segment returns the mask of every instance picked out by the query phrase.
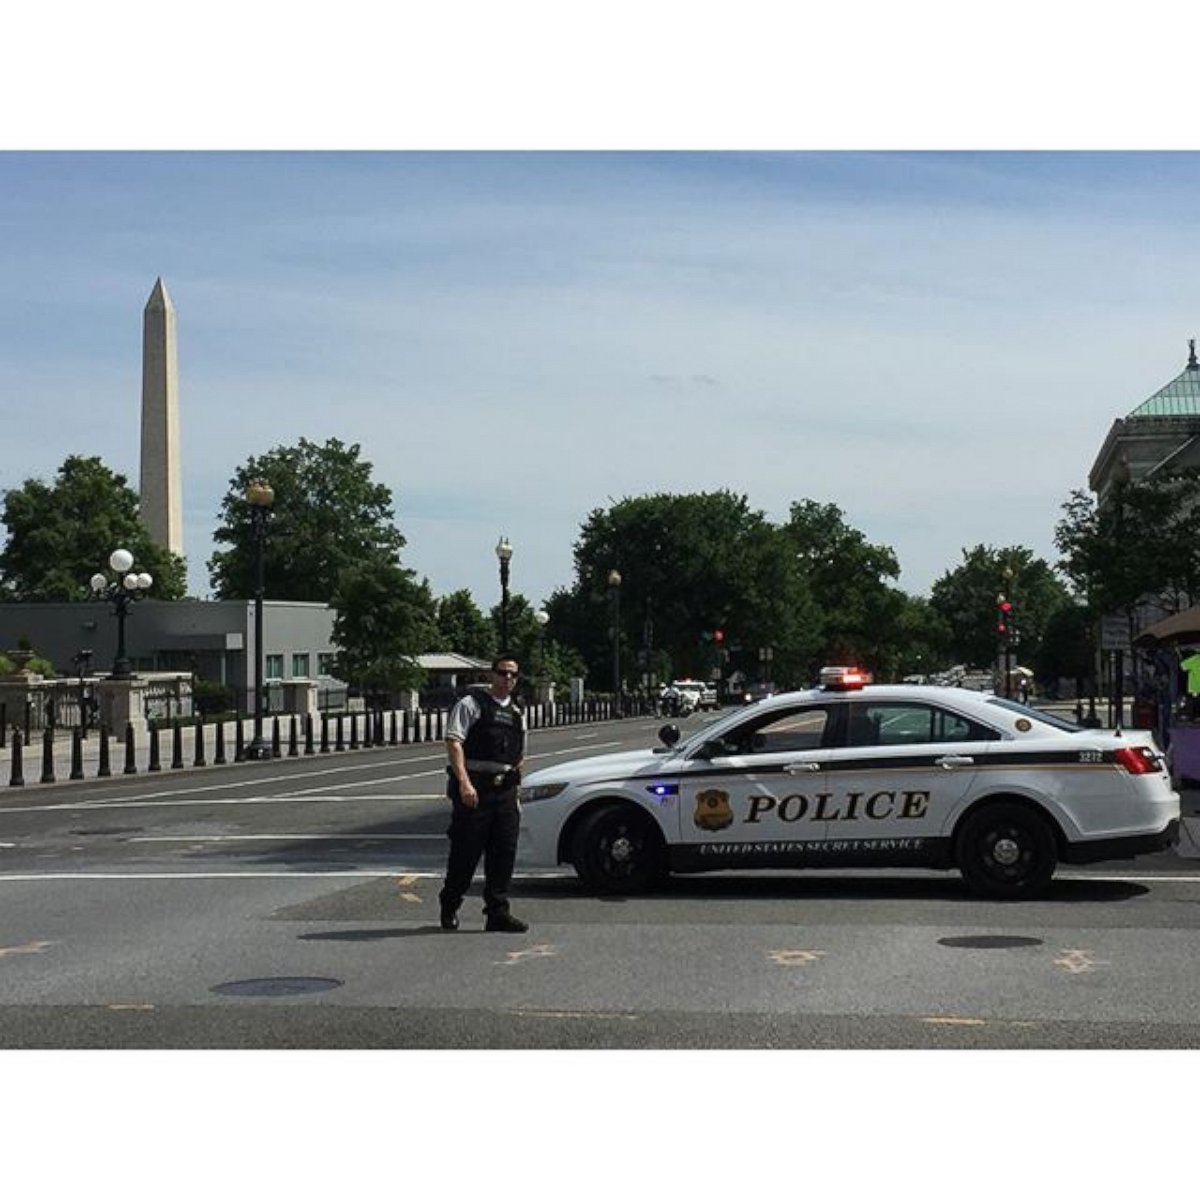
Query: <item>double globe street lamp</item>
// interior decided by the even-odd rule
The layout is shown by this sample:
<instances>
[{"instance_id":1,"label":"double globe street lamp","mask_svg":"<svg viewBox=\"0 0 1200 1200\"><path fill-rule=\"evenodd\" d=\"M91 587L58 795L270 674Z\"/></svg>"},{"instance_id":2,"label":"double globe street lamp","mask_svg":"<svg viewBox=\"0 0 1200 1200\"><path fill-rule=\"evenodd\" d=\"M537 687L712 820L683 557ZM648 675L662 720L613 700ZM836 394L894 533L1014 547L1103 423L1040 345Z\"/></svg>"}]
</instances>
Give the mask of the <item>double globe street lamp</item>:
<instances>
[{"instance_id":1,"label":"double globe street lamp","mask_svg":"<svg viewBox=\"0 0 1200 1200\"><path fill-rule=\"evenodd\" d=\"M97 597L113 604L118 626L117 650L111 674L113 679L131 679L133 675L126 649L125 623L131 604L143 598L154 582L149 573L133 571L134 557L127 549L119 548L112 553L108 565L118 578L112 579L100 571L90 578L90 588Z\"/></svg>"}]
</instances>

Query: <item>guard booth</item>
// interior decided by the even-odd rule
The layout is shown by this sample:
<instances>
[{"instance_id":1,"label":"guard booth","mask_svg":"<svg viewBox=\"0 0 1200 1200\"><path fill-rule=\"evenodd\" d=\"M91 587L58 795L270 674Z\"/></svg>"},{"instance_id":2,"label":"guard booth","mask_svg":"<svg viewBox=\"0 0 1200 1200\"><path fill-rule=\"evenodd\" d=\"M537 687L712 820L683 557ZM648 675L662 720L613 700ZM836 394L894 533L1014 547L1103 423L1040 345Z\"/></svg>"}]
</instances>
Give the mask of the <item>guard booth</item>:
<instances>
[{"instance_id":1,"label":"guard booth","mask_svg":"<svg viewBox=\"0 0 1200 1200\"><path fill-rule=\"evenodd\" d=\"M1149 626L1134 639L1134 646L1146 653L1153 668L1153 689L1135 699L1135 717L1151 718L1149 727L1154 728L1161 744L1167 750L1173 779L1177 786L1200 786L1200 604Z\"/></svg>"}]
</instances>

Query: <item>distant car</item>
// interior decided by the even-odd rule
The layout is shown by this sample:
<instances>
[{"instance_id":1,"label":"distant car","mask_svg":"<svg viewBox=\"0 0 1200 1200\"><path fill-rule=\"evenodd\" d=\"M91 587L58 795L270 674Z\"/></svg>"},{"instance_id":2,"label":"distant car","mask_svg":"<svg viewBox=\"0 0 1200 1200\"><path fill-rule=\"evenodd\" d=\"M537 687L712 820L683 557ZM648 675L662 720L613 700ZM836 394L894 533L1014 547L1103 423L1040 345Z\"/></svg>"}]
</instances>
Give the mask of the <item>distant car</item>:
<instances>
[{"instance_id":1,"label":"distant car","mask_svg":"<svg viewBox=\"0 0 1200 1200\"><path fill-rule=\"evenodd\" d=\"M1058 863L1086 863L1153 853L1173 845L1179 835L1180 803L1151 732L1127 729L1120 734L1085 729L1007 699L955 687L897 685L872 687L862 673L845 668L823 671L821 688L781 694L717 718L683 741L673 724L659 732L667 747L603 756L550 766L527 776L522 789L521 858L534 867L571 863L585 884L599 892L628 893L648 889L669 872L792 867L920 867L958 870L976 894L1011 899L1036 896L1048 886Z\"/></svg>"},{"instance_id":2,"label":"distant car","mask_svg":"<svg viewBox=\"0 0 1200 1200\"><path fill-rule=\"evenodd\" d=\"M714 685L695 680L675 680L671 685L682 697L687 696L690 700L690 711L704 711L718 709L719 703L716 689Z\"/></svg>"},{"instance_id":3,"label":"distant car","mask_svg":"<svg viewBox=\"0 0 1200 1200\"><path fill-rule=\"evenodd\" d=\"M752 704L776 694L777 690L776 685L772 683L752 683L745 688L741 695L742 704Z\"/></svg>"}]
</instances>

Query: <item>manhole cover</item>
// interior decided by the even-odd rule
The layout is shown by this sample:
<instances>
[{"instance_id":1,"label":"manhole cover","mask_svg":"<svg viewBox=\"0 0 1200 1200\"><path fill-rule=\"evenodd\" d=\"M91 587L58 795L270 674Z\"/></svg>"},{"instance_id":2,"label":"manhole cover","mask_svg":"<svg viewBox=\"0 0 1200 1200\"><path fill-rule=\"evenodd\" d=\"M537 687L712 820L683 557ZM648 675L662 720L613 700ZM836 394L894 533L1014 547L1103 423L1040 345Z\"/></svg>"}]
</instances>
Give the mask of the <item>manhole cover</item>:
<instances>
[{"instance_id":1,"label":"manhole cover","mask_svg":"<svg viewBox=\"0 0 1200 1200\"><path fill-rule=\"evenodd\" d=\"M312 977L277 977L269 978L233 981L212 987L211 991L220 995L243 996L280 996L308 994L332 990L342 986L342 981L330 978Z\"/></svg>"},{"instance_id":2,"label":"manhole cover","mask_svg":"<svg viewBox=\"0 0 1200 1200\"><path fill-rule=\"evenodd\" d=\"M1030 937L1002 935L978 935L938 939L940 945L955 948L997 949L1040 945L1044 944L1042 939Z\"/></svg>"}]
</instances>

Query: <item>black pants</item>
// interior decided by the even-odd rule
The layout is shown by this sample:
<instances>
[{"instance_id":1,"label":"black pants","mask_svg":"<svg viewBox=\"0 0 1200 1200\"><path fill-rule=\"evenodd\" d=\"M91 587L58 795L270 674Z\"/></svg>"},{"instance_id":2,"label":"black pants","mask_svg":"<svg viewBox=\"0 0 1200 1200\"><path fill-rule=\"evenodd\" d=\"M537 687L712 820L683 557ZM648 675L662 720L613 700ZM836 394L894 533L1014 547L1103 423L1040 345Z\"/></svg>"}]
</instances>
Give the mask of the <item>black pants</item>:
<instances>
[{"instance_id":1,"label":"black pants","mask_svg":"<svg viewBox=\"0 0 1200 1200\"><path fill-rule=\"evenodd\" d=\"M457 910L472 881L481 856L484 861L484 912L489 917L506 915L509 910L508 892L515 864L520 821L516 786L497 791L477 787L479 802L474 809L462 804L457 780L450 778L448 789L453 808L448 834L450 847L445 879L439 898L443 908Z\"/></svg>"}]
</instances>

